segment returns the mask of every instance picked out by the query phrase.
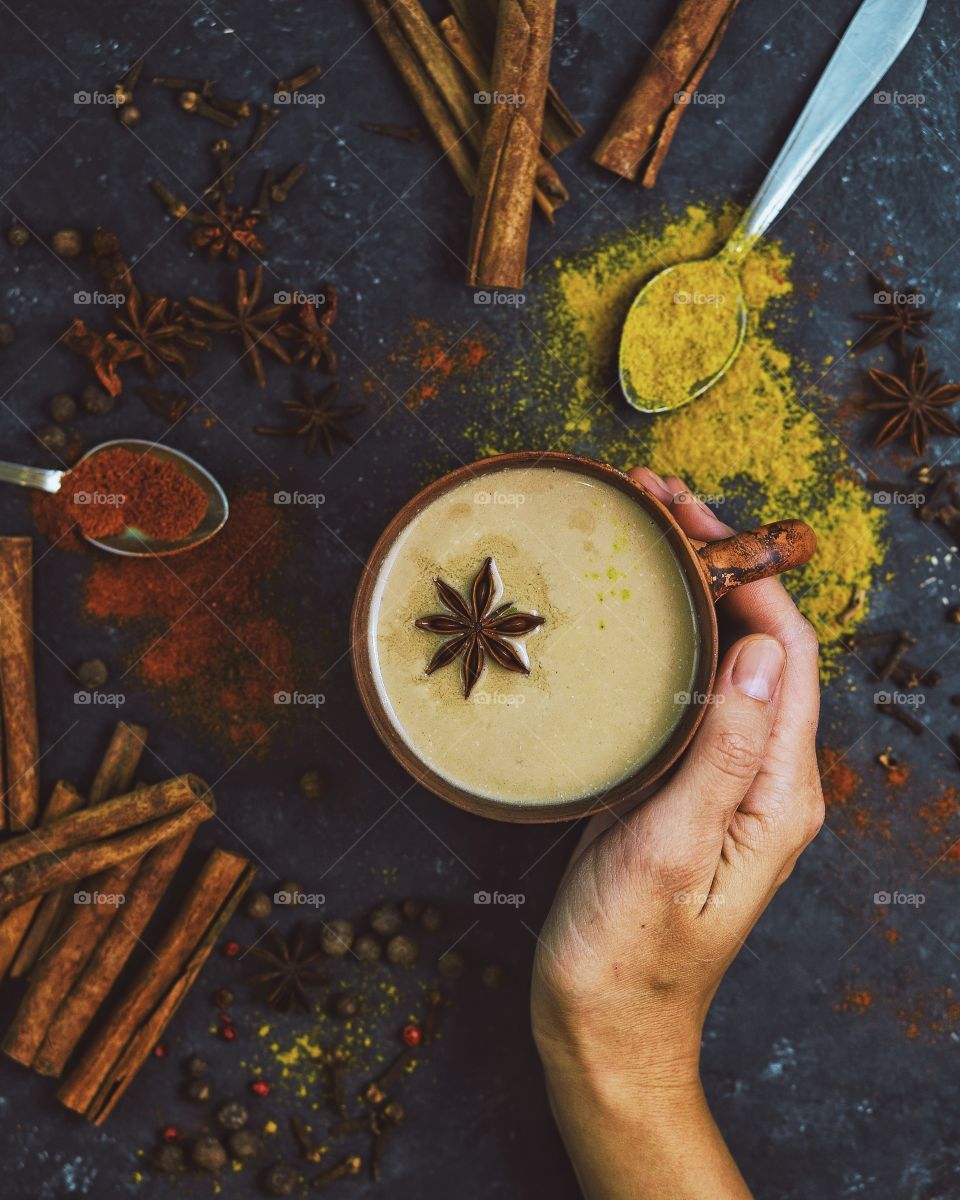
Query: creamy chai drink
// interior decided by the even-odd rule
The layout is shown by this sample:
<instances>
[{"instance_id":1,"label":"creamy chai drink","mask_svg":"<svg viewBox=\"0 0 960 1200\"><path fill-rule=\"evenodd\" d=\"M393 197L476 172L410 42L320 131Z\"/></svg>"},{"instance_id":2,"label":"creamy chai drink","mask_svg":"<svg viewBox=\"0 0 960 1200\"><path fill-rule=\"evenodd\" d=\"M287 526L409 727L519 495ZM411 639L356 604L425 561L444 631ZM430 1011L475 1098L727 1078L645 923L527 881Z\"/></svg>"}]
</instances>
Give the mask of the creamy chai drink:
<instances>
[{"instance_id":1,"label":"creamy chai drink","mask_svg":"<svg viewBox=\"0 0 960 1200\"><path fill-rule=\"evenodd\" d=\"M700 647L692 600L683 571L660 527L642 506L614 486L569 466L510 466L466 481L437 496L403 528L385 557L374 586L367 633L374 682L391 724L416 757L449 782L482 797L520 805L558 803L598 794L634 774L663 747L683 715L693 685Z\"/></svg>"}]
</instances>

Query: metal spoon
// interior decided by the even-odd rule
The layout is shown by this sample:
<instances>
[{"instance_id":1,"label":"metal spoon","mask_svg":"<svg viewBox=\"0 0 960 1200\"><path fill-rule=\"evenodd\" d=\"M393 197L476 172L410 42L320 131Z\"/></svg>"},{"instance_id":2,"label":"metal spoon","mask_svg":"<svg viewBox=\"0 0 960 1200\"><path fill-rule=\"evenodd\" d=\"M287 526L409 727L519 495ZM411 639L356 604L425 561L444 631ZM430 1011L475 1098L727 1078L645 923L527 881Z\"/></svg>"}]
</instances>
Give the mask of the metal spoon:
<instances>
[{"instance_id":1,"label":"metal spoon","mask_svg":"<svg viewBox=\"0 0 960 1200\"><path fill-rule=\"evenodd\" d=\"M101 549L121 555L151 557L175 554L198 546L216 534L225 524L229 514L228 500L217 480L201 465L185 454L164 445L142 439L118 439L103 443L87 452L79 461L87 462L107 449L126 449L139 454L147 454L175 465L188 478L200 486L207 497L207 510L201 522L191 534L181 540L171 541L149 538L132 528L103 539L87 538L90 543ZM69 472L24 466L0 462L0 482L8 482L57 494Z\"/></svg>"},{"instance_id":2,"label":"metal spoon","mask_svg":"<svg viewBox=\"0 0 960 1200\"><path fill-rule=\"evenodd\" d=\"M683 396L640 396L630 381L625 335L632 321L644 321L644 304L659 299L655 292L662 290L664 299L670 296L670 275L687 264L669 267L653 276L634 299L621 335L619 363L621 386L628 402L639 411L654 413L677 408L702 394L724 375L740 352L746 329L746 307L738 270L743 260L779 214L802 181L901 52L915 30L924 11L927 0L864 0L841 40L787 140L755 198L722 250L708 262L728 269L734 291L733 302L726 307L730 317L730 349L724 361L706 377L691 381Z\"/></svg>"}]
</instances>

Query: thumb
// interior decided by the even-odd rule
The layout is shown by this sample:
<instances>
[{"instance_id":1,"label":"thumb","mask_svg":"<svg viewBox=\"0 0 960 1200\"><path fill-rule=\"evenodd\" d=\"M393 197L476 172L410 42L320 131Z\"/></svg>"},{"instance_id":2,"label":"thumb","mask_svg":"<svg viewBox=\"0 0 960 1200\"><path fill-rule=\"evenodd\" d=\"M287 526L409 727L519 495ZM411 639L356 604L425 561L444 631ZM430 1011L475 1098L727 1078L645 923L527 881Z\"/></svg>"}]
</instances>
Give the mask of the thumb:
<instances>
[{"instance_id":1,"label":"thumb","mask_svg":"<svg viewBox=\"0 0 960 1200\"><path fill-rule=\"evenodd\" d=\"M776 698L785 663L785 653L780 641L766 635L753 635L736 642L724 657L706 717L674 777L653 799L649 807L663 808L657 815L666 825L676 827L679 820L690 844L714 843L714 835L721 837L759 772L774 722Z\"/></svg>"}]
</instances>

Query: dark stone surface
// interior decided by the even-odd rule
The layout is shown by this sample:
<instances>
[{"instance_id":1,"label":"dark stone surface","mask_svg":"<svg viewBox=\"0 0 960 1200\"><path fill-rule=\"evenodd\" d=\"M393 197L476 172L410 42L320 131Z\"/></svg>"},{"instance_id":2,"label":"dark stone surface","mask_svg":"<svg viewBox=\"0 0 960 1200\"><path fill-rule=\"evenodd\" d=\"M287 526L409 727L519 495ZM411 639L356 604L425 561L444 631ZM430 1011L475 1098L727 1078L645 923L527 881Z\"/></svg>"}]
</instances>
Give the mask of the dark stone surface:
<instances>
[{"instance_id":1,"label":"dark stone surface","mask_svg":"<svg viewBox=\"0 0 960 1200\"><path fill-rule=\"evenodd\" d=\"M325 709L297 714L267 760L234 762L126 677L122 715L152 728L147 775L194 768L215 781L227 830L205 828L197 843L247 847L270 877L293 877L327 894L329 911L355 917L383 895L429 894L451 909L443 946L463 935L472 961L504 961L511 979L495 996L465 982L441 1044L409 1093L407 1126L392 1149L382 1190L394 1197L574 1197L578 1191L549 1117L527 1028L526 979L538 929L572 840L571 830L506 828L462 815L413 787L375 740L357 703L346 658L348 608L363 560L388 517L428 475L475 456L461 433L466 411L367 410L357 447L332 464L249 434L288 387L287 373L269 363L270 388L261 394L221 346L194 381L219 423L190 419L169 436L232 486L324 492L324 509L299 515L300 549L286 576L303 642L323 649ZM415 148L360 132L359 119L412 124L417 115L358 4L79 3L12 6L3 23L3 206L45 235L64 225L113 227L145 284L183 295L229 290L230 268L192 258L146 188L157 177L184 194L205 184L215 127L180 116L168 95L142 88L143 124L132 134L100 108L75 104L74 92L104 90L133 59L146 52L149 73L219 76L226 92L267 100L272 79L315 59L326 66L323 107L297 109L273 135L268 160L284 164L308 155L312 171L267 231L269 267L277 284L335 278L343 300L338 330L346 391L358 395L367 372L414 315L472 322L478 314L460 280L470 209L429 139ZM956 986L959 928L948 875L934 868L919 885L909 856L850 849L825 831L764 917L721 988L707 1028L704 1077L719 1120L756 1195L775 1200L865 1196L934 1200L960 1195L955 1129L955 1035L905 1040L891 1005L854 1018L833 1009L850 974L882 980L889 991ZM531 259L575 249L598 234L697 198L750 199L855 5L852 0L743 4L704 86L727 96L722 110L689 113L653 195L593 168L588 153L673 6L561 2L554 76L589 133L562 161L573 198L553 229L535 227ZM934 4L887 85L927 97L923 106L864 104L774 230L797 255L800 278L820 283L819 299L791 335L807 354L838 353L850 332L851 282L890 245L942 309L935 357L955 374L958 84L952 7ZM213 1061L219 1097L245 1088L244 1051L209 1036L211 987L233 982L230 966L217 958L171 1025L168 1063L150 1062L102 1132L60 1109L49 1082L0 1064L0 1139L6 1196L35 1197L209 1194L209 1180L135 1183L138 1155L168 1122L196 1123L177 1098L176 1059L199 1050ZM31 437L50 395L88 382L81 363L53 344L76 309L72 294L96 283L83 261L61 263L37 245L15 254L3 246L2 319L14 322L20 337L0 360L2 457L49 466L50 456ZM38 547L39 678L45 787L61 775L87 785L115 714L75 705L68 667L91 655L119 662L129 635L83 622L77 611L84 561ZM943 549L909 513L896 513L889 565L898 581L878 596L879 624L909 620L935 658L954 640L921 581L935 574L938 594L951 594L948 564L923 561ZM867 683L854 694L843 679L826 696L825 727L833 744L861 743L850 761L866 764L886 738L926 761L912 785L919 801L954 764L930 734L921 757L903 730L875 729ZM904 913L898 960L881 947L871 895L879 888L925 891L924 911ZM125 394L112 417L78 424L86 438L159 435L163 426ZM473 908L477 886L527 894L520 916ZM7 488L0 493L0 529L29 531L26 497ZM308 803L295 791L300 772L314 764L329 778L328 800ZM258 1195L253 1171L226 1180L229 1195ZM245 1036L259 1021L244 992L236 1010ZM481 311L482 326L507 332L511 313ZM527 319L536 321L537 283L528 287ZM826 258L814 250L814 233L837 249ZM945 696L928 719L947 725ZM373 1196L367 1179L340 1188Z\"/></svg>"}]
</instances>

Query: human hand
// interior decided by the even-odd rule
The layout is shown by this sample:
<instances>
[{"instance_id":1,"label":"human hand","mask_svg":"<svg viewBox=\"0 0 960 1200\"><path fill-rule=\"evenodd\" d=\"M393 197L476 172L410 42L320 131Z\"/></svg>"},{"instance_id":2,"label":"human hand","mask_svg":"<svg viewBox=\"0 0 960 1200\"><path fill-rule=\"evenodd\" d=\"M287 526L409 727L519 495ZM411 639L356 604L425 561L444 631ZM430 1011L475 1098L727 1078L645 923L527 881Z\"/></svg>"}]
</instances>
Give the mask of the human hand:
<instances>
[{"instance_id":1,"label":"human hand","mask_svg":"<svg viewBox=\"0 0 960 1200\"><path fill-rule=\"evenodd\" d=\"M816 637L779 582L771 578L737 589L719 603L722 631L738 638L723 655L708 713L677 771L661 789L627 815L603 815L588 822L541 934L533 976L532 1021L555 1113L586 1192L590 1197L720 1197L749 1195L704 1104L699 1081L700 1037L705 1016L720 981L758 918L822 823L823 805L814 745L819 703ZM673 476L663 480L643 467L630 473L669 507L688 537L715 541L732 533Z\"/></svg>"}]
</instances>

